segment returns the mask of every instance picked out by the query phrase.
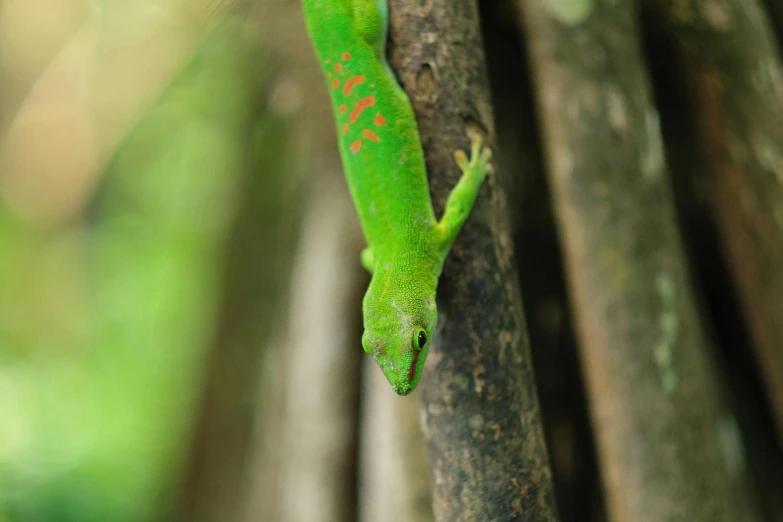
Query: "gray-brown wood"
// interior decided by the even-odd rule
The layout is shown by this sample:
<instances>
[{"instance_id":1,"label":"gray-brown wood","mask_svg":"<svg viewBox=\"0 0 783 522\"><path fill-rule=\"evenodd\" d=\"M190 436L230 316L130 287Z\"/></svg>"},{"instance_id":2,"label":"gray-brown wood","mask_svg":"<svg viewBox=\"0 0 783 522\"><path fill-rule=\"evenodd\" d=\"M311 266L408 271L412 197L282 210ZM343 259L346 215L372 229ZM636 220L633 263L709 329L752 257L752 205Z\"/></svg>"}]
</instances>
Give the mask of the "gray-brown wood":
<instances>
[{"instance_id":1,"label":"gray-brown wood","mask_svg":"<svg viewBox=\"0 0 783 522\"><path fill-rule=\"evenodd\" d=\"M431 491L429 482L425 440L420 427L418 391L403 399L394 393L385 377L371 357L364 357L364 378L361 432L359 498L359 522L433 522Z\"/></svg>"},{"instance_id":2,"label":"gray-brown wood","mask_svg":"<svg viewBox=\"0 0 783 522\"><path fill-rule=\"evenodd\" d=\"M238 210L236 229L229 249L224 286L225 300L214 345L205 363L205 380L202 401L179 501L178 519L192 522L239 519L261 502L273 515L268 520L280 520L284 457L278 449L285 437L278 428L285 412L279 399L285 386L284 359L278 351L288 317L288 282L299 231L301 179L331 164L335 177L339 177L339 163L333 142L329 143L329 105L326 91L307 90L323 82L306 35L299 1L281 0L255 2L253 18L258 25L267 59L248 66L262 69L266 82L255 94L263 109L254 115L256 131L252 157ZM306 157L294 153L298 150L310 150Z\"/></svg>"},{"instance_id":3,"label":"gray-brown wood","mask_svg":"<svg viewBox=\"0 0 783 522\"><path fill-rule=\"evenodd\" d=\"M253 93L264 87L263 75L250 67L260 61L261 53L257 35L251 34L244 42L240 25L235 22L230 27L211 36L217 45L230 46L228 56L239 56L254 50L239 66L256 82L246 84L246 120L237 132L241 149L245 152L236 211L227 244L226 259L221 286L222 296L213 338L204 362L200 394L189 448L186 453L182 480L171 519L192 522L234 519L239 498L237 484L241 484L255 420L255 400L267 339L274 333L280 298L284 295L284 284L295 235L286 234L294 199L288 160L291 150L286 146L287 134L283 119L276 117ZM265 176L257 176L261 165L276 165L278 169ZM261 139L264 145L258 148L255 139ZM203 52L216 52L208 47Z\"/></svg>"},{"instance_id":4,"label":"gray-brown wood","mask_svg":"<svg viewBox=\"0 0 783 522\"><path fill-rule=\"evenodd\" d=\"M243 521L274 520L281 522L346 522L355 520L355 458L357 437L358 371L363 353L358 342L361 296L365 279L359 270L359 225L344 185L338 176L330 175L313 181L305 209L301 238L292 274L288 326L277 342L277 369L282 375L279 388L265 397L265 402L279 405L279 413L261 418L259 440L266 440L254 455ZM276 460L272 474L264 470L270 461Z\"/></svg>"},{"instance_id":5,"label":"gray-brown wood","mask_svg":"<svg viewBox=\"0 0 783 522\"><path fill-rule=\"evenodd\" d=\"M202 391L175 519L194 522L236 519L242 489L246 476L246 460L253 443L253 429L256 418L255 402L262 373L262 363L278 327L280 304L285 302L285 282L289 270L294 236L286 235L292 200L290 188L286 190L285 174L291 172L283 167L290 152L284 144L287 135L282 126L271 123L261 135L266 141L260 155L248 163L242 190L244 196L240 202L228 254L222 305L214 339L205 363ZM259 165L279 165L278 175L257 176Z\"/></svg>"},{"instance_id":6,"label":"gray-brown wood","mask_svg":"<svg viewBox=\"0 0 783 522\"><path fill-rule=\"evenodd\" d=\"M510 235L505 189L497 173L490 176L447 261L439 286L439 330L421 381L422 420L429 456L435 520L442 522L465 521L557 521L549 462L544 441ZM424 3L401 0L391 0L390 60L415 109L424 146L435 209L439 213L460 173L452 157L455 150L469 147L468 131L481 133L492 146L494 131L475 0L434 0Z\"/></svg>"},{"instance_id":7,"label":"gray-brown wood","mask_svg":"<svg viewBox=\"0 0 783 522\"><path fill-rule=\"evenodd\" d=\"M652 108L632 0L602 1L517 0L527 32L549 174L587 386L609 518L613 522L756 521L755 506L749 501L744 452L731 414L726 409L694 300L676 223L656 111Z\"/></svg>"},{"instance_id":8,"label":"gray-brown wood","mask_svg":"<svg viewBox=\"0 0 783 522\"><path fill-rule=\"evenodd\" d=\"M693 0L686 5L664 0L647 0L647 4L656 10L677 43L685 65L684 71L691 87L693 103L697 116L703 154L710 169L709 177L713 206L724 249L740 298L745 320L749 327L776 418L779 440L783 444L783 75L778 47L762 4L756 0Z\"/></svg>"},{"instance_id":9,"label":"gray-brown wood","mask_svg":"<svg viewBox=\"0 0 783 522\"><path fill-rule=\"evenodd\" d=\"M235 520L293 522L298 520L353 521L356 515L356 421L358 394L357 370L364 354L360 344L361 294L366 276L359 264L361 234L342 174L327 88L305 30L300 0L245 0L253 5L252 19L260 26L264 43L273 59L272 82L264 94L272 111L287 122L285 139L291 151L308 151L289 158L293 163L291 171L280 173L306 186L307 198L297 209L292 207L283 233L296 237L298 230L296 215L303 214L302 233L291 281L282 281L287 290L276 304L285 311L271 339L260 381L253 446L246 463L247 471L241 484L240 515ZM262 177L278 174L274 163L256 173Z\"/></svg>"}]
</instances>

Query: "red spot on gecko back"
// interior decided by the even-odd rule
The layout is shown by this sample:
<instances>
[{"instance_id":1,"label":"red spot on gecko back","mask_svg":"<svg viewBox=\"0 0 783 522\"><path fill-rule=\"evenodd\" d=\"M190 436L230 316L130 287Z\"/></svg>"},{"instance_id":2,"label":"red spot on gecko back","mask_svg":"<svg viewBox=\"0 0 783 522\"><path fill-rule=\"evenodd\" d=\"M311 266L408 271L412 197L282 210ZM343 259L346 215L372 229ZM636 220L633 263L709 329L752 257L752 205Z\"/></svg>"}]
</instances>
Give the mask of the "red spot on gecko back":
<instances>
[{"instance_id":1,"label":"red spot on gecko back","mask_svg":"<svg viewBox=\"0 0 783 522\"><path fill-rule=\"evenodd\" d=\"M355 108L351 111L350 116L350 122L353 123L357 120L363 110L374 105L375 103L375 97L372 95L370 95L357 101Z\"/></svg>"},{"instance_id":2,"label":"red spot on gecko back","mask_svg":"<svg viewBox=\"0 0 783 522\"><path fill-rule=\"evenodd\" d=\"M351 152L356 153L360 150L362 144L361 140L355 140L350 146L350 148Z\"/></svg>"},{"instance_id":3,"label":"red spot on gecko back","mask_svg":"<svg viewBox=\"0 0 783 522\"><path fill-rule=\"evenodd\" d=\"M346 135L349 129L349 124L346 123L342 125L342 134L345 135Z\"/></svg>"},{"instance_id":4,"label":"red spot on gecko back","mask_svg":"<svg viewBox=\"0 0 783 522\"><path fill-rule=\"evenodd\" d=\"M350 59L351 57L350 53L346 52L344 52L341 57L343 61L346 61Z\"/></svg>"},{"instance_id":5,"label":"red spot on gecko back","mask_svg":"<svg viewBox=\"0 0 783 522\"><path fill-rule=\"evenodd\" d=\"M334 78L332 82L332 88L335 89L339 88L340 83L338 78Z\"/></svg>"},{"instance_id":6,"label":"red spot on gecko back","mask_svg":"<svg viewBox=\"0 0 783 522\"><path fill-rule=\"evenodd\" d=\"M374 125L378 126L382 126L386 124L386 120L381 114L377 114L374 119L373 121Z\"/></svg>"},{"instance_id":7,"label":"red spot on gecko back","mask_svg":"<svg viewBox=\"0 0 783 522\"><path fill-rule=\"evenodd\" d=\"M347 105L345 104L341 104L338 109L340 113L345 113L347 110Z\"/></svg>"},{"instance_id":8,"label":"red spot on gecko back","mask_svg":"<svg viewBox=\"0 0 783 522\"><path fill-rule=\"evenodd\" d=\"M354 86L364 83L365 79L366 79L365 75L359 75L348 78L343 88L343 93L346 97L349 95Z\"/></svg>"},{"instance_id":9,"label":"red spot on gecko back","mask_svg":"<svg viewBox=\"0 0 783 522\"><path fill-rule=\"evenodd\" d=\"M336 63L333 67L335 72L340 72L342 69L342 64L340 63Z\"/></svg>"},{"instance_id":10,"label":"red spot on gecko back","mask_svg":"<svg viewBox=\"0 0 783 522\"><path fill-rule=\"evenodd\" d=\"M381 141L379 136L371 130L369 129L364 129L362 133L363 137L375 142L379 142Z\"/></svg>"}]
</instances>

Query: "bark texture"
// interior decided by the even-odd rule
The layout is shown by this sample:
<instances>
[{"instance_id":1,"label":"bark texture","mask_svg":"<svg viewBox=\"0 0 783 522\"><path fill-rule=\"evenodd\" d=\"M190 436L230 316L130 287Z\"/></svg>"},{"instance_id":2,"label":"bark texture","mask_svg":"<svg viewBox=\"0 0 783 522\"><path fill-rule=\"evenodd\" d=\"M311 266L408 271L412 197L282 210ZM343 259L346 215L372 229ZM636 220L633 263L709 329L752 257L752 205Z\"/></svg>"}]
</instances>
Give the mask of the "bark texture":
<instances>
[{"instance_id":1,"label":"bark texture","mask_svg":"<svg viewBox=\"0 0 783 522\"><path fill-rule=\"evenodd\" d=\"M553 200L559 227L604 484L609 519L615 522L756 521L755 507L749 500L744 454L734 420L721 401L722 394L696 308L677 229L673 202L666 171L657 113L651 106L633 4L626 0L610 2L543 0L517 1L525 25L535 79Z\"/></svg>"},{"instance_id":2,"label":"bark texture","mask_svg":"<svg viewBox=\"0 0 783 522\"><path fill-rule=\"evenodd\" d=\"M489 178L446 263L439 287L439 330L420 385L423 427L428 447L435 519L442 522L465 521L557 521L548 456L545 446L513 254L504 187L497 172ZM436 212L441 213L448 193L460 174L452 156L455 150L469 148L469 133L482 133L488 145L494 145L494 128L475 0L434 0L425 3L391 0L390 57L393 68L412 101L422 137Z\"/></svg>"},{"instance_id":3,"label":"bark texture","mask_svg":"<svg viewBox=\"0 0 783 522\"><path fill-rule=\"evenodd\" d=\"M513 2L503 0L479 3L494 108L503 107L495 115L497 145L501 153L497 159L503 172L514 173L506 199L515 203L508 208L515 230L513 238L520 282L524 295L524 307L539 398L559 514L561 522L603 522L601 489L574 332L568 306L562 261L544 168L529 66Z\"/></svg>"},{"instance_id":4,"label":"bark texture","mask_svg":"<svg viewBox=\"0 0 783 522\"><path fill-rule=\"evenodd\" d=\"M783 444L783 74L779 52L766 14L758 0L695 0L685 3L668 0L647 0L647 4L656 10L677 43L684 62L697 118L703 154L710 169L711 198L724 249L740 298L745 320L749 327L777 422L779 440Z\"/></svg>"}]
</instances>

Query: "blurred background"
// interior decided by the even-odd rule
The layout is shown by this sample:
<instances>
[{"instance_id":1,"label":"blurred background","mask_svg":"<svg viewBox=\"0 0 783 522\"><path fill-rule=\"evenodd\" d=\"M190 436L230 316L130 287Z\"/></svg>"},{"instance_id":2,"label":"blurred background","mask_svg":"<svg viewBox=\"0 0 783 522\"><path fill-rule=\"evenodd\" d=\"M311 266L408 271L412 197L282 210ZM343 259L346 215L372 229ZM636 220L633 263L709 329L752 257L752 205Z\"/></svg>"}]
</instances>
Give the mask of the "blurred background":
<instances>
[{"instance_id":1,"label":"blurred background","mask_svg":"<svg viewBox=\"0 0 783 522\"><path fill-rule=\"evenodd\" d=\"M136 521L168 518L181 481L205 373L205 361L220 330L231 257L230 248L243 197L253 198L255 215L246 217L257 241L269 253L256 252L241 267L250 269L253 328L245 334L258 356L273 322L265 317L284 307L258 286L268 281L265 259L272 265L286 247L264 237L283 206L292 202L285 185L297 186L295 175L282 171L287 133L282 120L302 103L303 94L281 80L270 86L258 25L247 7L212 1L175 1L10 0L0 3L0 431L0 521Z\"/></svg>"},{"instance_id":2,"label":"blurred background","mask_svg":"<svg viewBox=\"0 0 783 522\"><path fill-rule=\"evenodd\" d=\"M432 521L427 457L417 395L399 399L361 348L361 297L369 279L358 263L363 241L342 175L327 92L308 41L298 0L0 0L0 522L67 521ZM512 2L497 0L480 5L500 144L499 165L514 179L509 188L519 274L560 518L564 521L608 521L575 334L537 117L521 29L511 19ZM720 393L736 414L721 430L722 450L749 471L759 520L783 520L783 453L776 437L774 408L748 326L708 199L703 158L697 154L686 89L669 62L672 44L648 20L639 31L646 48L687 257L720 380ZM774 146L761 156L777 163Z\"/></svg>"}]
</instances>

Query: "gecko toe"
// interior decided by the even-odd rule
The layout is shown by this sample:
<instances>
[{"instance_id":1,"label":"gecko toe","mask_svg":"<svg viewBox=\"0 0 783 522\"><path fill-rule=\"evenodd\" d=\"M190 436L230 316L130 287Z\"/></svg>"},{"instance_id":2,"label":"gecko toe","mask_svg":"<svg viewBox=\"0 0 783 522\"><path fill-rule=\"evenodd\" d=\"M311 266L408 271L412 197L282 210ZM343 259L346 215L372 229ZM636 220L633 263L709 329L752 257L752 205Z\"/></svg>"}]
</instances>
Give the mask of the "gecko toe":
<instances>
[{"instance_id":1,"label":"gecko toe","mask_svg":"<svg viewBox=\"0 0 783 522\"><path fill-rule=\"evenodd\" d=\"M484 147L481 153L481 160L486 163L487 162L492 158L493 154L491 149L487 147Z\"/></svg>"},{"instance_id":2,"label":"gecko toe","mask_svg":"<svg viewBox=\"0 0 783 522\"><path fill-rule=\"evenodd\" d=\"M481 149L482 140L481 136L477 134L472 138L471 143L471 158L472 160L478 157Z\"/></svg>"},{"instance_id":3,"label":"gecko toe","mask_svg":"<svg viewBox=\"0 0 783 522\"><path fill-rule=\"evenodd\" d=\"M458 165L463 171L468 169L470 164L466 155L464 151L460 150L456 150L454 154L455 159Z\"/></svg>"}]
</instances>

